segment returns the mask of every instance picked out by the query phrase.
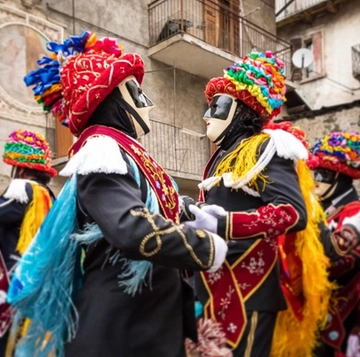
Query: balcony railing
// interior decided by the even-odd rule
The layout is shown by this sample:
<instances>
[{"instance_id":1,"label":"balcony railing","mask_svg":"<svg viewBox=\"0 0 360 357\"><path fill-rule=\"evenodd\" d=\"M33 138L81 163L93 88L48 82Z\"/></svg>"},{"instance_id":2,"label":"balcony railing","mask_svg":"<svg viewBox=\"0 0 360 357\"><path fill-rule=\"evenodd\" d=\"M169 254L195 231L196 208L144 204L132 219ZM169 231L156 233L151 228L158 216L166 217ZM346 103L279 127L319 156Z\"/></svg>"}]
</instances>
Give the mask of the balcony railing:
<instances>
[{"instance_id":1,"label":"balcony railing","mask_svg":"<svg viewBox=\"0 0 360 357\"><path fill-rule=\"evenodd\" d=\"M291 45L283 40L239 16L239 6L235 7L228 7L215 3L210 0L155 0L149 6L149 22L150 46L154 46L171 37L176 35L185 33L238 57L242 57L252 51L271 51L285 63L285 67L290 69L291 51Z\"/></svg>"},{"instance_id":2,"label":"balcony railing","mask_svg":"<svg viewBox=\"0 0 360 357\"><path fill-rule=\"evenodd\" d=\"M352 47L352 69L353 75L356 79L360 81L360 44L357 45Z\"/></svg>"},{"instance_id":3,"label":"balcony railing","mask_svg":"<svg viewBox=\"0 0 360 357\"><path fill-rule=\"evenodd\" d=\"M286 7L276 18L277 22L278 21L282 19L296 14L297 13L307 10L322 3L325 3L329 0L297 0L293 1L289 0L275 0L275 13L277 13L286 6ZM285 5L290 4L287 6Z\"/></svg>"},{"instance_id":4,"label":"balcony railing","mask_svg":"<svg viewBox=\"0 0 360 357\"><path fill-rule=\"evenodd\" d=\"M182 129L173 125L153 120L151 120L152 129L150 134L146 136L142 139L143 144L147 150L162 167L167 170L172 170L171 174L178 174L185 178L201 180L203 170L209 158L209 141L205 136L195 133L188 133Z\"/></svg>"}]
</instances>

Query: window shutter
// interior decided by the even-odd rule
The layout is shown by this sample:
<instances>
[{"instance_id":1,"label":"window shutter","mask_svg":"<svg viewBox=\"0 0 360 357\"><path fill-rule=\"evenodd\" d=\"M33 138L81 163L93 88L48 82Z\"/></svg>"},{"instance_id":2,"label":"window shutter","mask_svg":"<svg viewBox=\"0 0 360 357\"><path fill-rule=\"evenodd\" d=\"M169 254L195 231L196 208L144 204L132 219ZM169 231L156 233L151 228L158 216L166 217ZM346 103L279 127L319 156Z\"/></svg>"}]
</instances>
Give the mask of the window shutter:
<instances>
[{"instance_id":1,"label":"window shutter","mask_svg":"<svg viewBox=\"0 0 360 357\"><path fill-rule=\"evenodd\" d=\"M315 75L318 75L323 73L322 52L322 32L320 31L318 32L317 32L312 35L313 51L314 61L313 65L313 69L315 73Z\"/></svg>"},{"instance_id":2,"label":"window shutter","mask_svg":"<svg viewBox=\"0 0 360 357\"><path fill-rule=\"evenodd\" d=\"M293 81L298 81L302 80L302 69L298 68L296 68L291 62L291 72L292 74L290 79ZM302 48L302 39L300 38L295 38L290 40L290 44L292 45L292 54L291 52L292 56L294 52L299 49Z\"/></svg>"},{"instance_id":3,"label":"window shutter","mask_svg":"<svg viewBox=\"0 0 360 357\"><path fill-rule=\"evenodd\" d=\"M69 129L64 126L57 120L55 120L55 144L56 158L67 156L67 153L70 147L73 143L74 139Z\"/></svg>"},{"instance_id":4,"label":"window shutter","mask_svg":"<svg viewBox=\"0 0 360 357\"><path fill-rule=\"evenodd\" d=\"M217 1L212 2L208 0L204 2L204 17L205 41L210 44L214 46L218 46L218 41L219 33L218 35L219 27L219 13L217 7L218 9Z\"/></svg>"}]
</instances>

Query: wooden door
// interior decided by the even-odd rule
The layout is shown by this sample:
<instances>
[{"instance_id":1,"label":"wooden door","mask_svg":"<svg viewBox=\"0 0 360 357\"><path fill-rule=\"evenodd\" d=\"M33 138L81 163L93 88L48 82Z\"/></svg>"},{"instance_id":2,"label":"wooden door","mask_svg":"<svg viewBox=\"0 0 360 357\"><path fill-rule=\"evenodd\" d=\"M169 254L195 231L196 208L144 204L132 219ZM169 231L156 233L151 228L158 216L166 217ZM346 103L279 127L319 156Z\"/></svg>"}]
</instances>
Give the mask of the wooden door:
<instances>
[{"instance_id":1,"label":"wooden door","mask_svg":"<svg viewBox=\"0 0 360 357\"><path fill-rule=\"evenodd\" d=\"M57 121L59 120L55 120L55 148L56 158L67 156L68 151L74 141L74 138L69 129Z\"/></svg>"}]
</instances>

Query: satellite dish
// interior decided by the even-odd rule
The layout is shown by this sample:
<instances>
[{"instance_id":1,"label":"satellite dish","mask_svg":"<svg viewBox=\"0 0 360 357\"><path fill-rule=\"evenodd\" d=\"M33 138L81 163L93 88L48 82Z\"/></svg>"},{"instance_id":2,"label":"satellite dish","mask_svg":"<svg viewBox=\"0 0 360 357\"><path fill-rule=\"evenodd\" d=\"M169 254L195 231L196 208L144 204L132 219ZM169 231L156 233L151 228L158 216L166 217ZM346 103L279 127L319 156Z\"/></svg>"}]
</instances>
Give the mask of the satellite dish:
<instances>
[{"instance_id":1,"label":"satellite dish","mask_svg":"<svg viewBox=\"0 0 360 357\"><path fill-rule=\"evenodd\" d=\"M293 56L292 57L292 62L296 68L306 68L310 66L313 62L314 58L313 59L313 54L311 50L305 48L301 48L294 52Z\"/></svg>"}]
</instances>

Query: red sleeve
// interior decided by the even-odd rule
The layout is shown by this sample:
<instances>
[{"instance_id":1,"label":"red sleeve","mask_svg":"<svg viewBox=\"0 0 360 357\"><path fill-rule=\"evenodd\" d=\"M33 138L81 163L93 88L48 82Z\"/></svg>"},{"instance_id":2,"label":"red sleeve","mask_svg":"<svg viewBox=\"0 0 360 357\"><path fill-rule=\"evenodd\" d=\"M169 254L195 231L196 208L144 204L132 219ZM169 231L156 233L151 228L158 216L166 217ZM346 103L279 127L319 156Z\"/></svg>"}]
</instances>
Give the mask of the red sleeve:
<instances>
[{"instance_id":1,"label":"red sleeve","mask_svg":"<svg viewBox=\"0 0 360 357\"><path fill-rule=\"evenodd\" d=\"M228 240L235 240L251 238L274 238L287 232L299 222L299 213L289 204L281 204L277 205L269 204L259 208L253 212L228 212L224 218L219 219L218 230L218 234Z\"/></svg>"}]
</instances>

